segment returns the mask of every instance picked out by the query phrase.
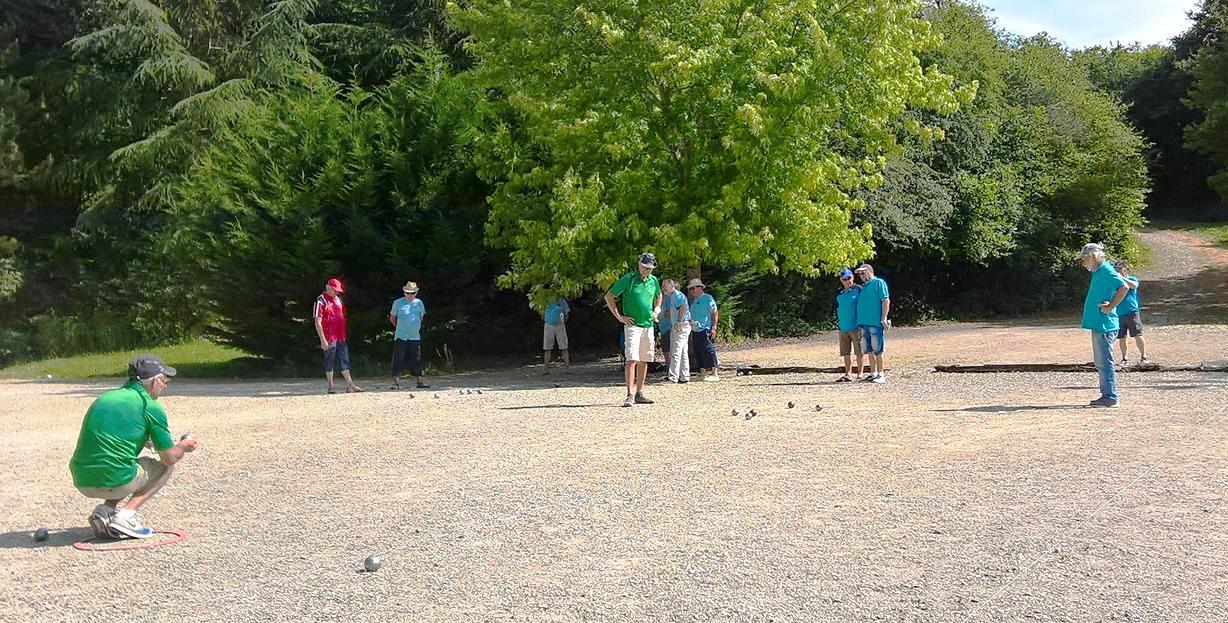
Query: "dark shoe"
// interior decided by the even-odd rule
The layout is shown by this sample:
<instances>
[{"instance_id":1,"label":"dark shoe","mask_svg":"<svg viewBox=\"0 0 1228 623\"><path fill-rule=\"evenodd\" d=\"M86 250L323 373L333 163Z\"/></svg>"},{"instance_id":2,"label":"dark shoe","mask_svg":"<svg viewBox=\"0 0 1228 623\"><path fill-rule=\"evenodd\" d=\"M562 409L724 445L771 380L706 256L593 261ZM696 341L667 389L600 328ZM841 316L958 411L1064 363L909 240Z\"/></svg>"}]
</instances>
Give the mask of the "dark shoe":
<instances>
[{"instance_id":1,"label":"dark shoe","mask_svg":"<svg viewBox=\"0 0 1228 623\"><path fill-rule=\"evenodd\" d=\"M336 394L337 392L336 388L334 387L329 387L327 391L328 394Z\"/></svg>"},{"instance_id":2,"label":"dark shoe","mask_svg":"<svg viewBox=\"0 0 1228 623\"><path fill-rule=\"evenodd\" d=\"M402 389L400 384L398 383L399 384L394 384L389 387L390 390L398 390Z\"/></svg>"},{"instance_id":3,"label":"dark shoe","mask_svg":"<svg viewBox=\"0 0 1228 623\"><path fill-rule=\"evenodd\" d=\"M430 385L419 382L416 384L416 388L421 389L425 389L430 388Z\"/></svg>"},{"instance_id":4,"label":"dark shoe","mask_svg":"<svg viewBox=\"0 0 1228 623\"><path fill-rule=\"evenodd\" d=\"M1101 398L1090 402L1090 406L1095 407L1110 408L1114 408L1118 407L1119 401L1106 398Z\"/></svg>"},{"instance_id":5,"label":"dark shoe","mask_svg":"<svg viewBox=\"0 0 1228 623\"><path fill-rule=\"evenodd\" d=\"M852 382L852 378L847 375L844 375L840 377L835 381L838 383Z\"/></svg>"},{"instance_id":6,"label":"dark shoe","mask_svg":"<svg viewBox=\"0 0 1228 623\"><path fill-rule=\"evenodd\" d=\"M637 393L634 398L634 402L637 404L654 404L654 401L647 398L641 393Z\"/></svg>"}]
</instances>

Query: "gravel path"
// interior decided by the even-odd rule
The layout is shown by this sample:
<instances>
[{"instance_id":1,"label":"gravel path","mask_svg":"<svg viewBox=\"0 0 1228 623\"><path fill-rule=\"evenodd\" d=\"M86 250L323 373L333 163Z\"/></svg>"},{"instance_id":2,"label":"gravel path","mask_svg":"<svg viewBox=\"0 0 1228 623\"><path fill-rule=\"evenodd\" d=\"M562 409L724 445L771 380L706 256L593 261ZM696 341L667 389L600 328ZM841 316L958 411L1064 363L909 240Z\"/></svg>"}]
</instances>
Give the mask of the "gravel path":
<instances>
[{"instance_id":1,"label":"gravel path","mask_svg":"<svg viewBox=\"0 0 1228 623\"><path fill-rule=\"evenodd\" d=\"M321 381L176 382L165 400L174 433L191 431L202 443L144 515L149 524L186 530L189 540L165 548L86 554L69 546L86 532L84 517L92 505L70 487L66 467L83 411L112 382L4 382L0 410L0 557L0 620L262 621L266 620L587 621L1032 621L1221 621L1228 593L1228 374L1124 374L1121 409L1088 410L1096 378L1089 374L936 375L928 370L935 362L1086 361L1087 336L1070 322L1059 326L960 324L898 329L890 335L889 384L842 386L815 375L728 377L718 383L650 387L657 404L622 410L614 364L592 364L561 377L541 377L536 369L507 369L436 379L436 391L321 396ZM1174 363L1227 361L1228 326L1203 322L1150 326L1155 359ZM834 335L810 340L739 349L728 357L763 364L831 365ZM385 566L376 574L359 573L364 556L383 552ZM53 531L48 543L34 544L29 532L42 525ZM733 407L760 411L751 421L728 414Z\"/></svg>"}]
</instances>

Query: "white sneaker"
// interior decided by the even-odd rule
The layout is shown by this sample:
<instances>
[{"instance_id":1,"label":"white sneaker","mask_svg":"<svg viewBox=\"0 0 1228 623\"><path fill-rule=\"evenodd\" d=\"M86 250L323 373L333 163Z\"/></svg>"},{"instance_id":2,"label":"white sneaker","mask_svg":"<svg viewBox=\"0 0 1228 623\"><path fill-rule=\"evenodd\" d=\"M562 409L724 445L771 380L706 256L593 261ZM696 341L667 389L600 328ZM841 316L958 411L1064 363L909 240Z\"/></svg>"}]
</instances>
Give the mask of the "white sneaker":
<instances>
[{"instance_id":1,"label":"white sneaker","mask_svg":"<svg viewBox=\"0 0 1228 623\"><path fill-rule=\"evenodd\" d=\"M108 524L115 514L115 509L105 504L98 504L88 518L89 524L96 538L118 538L116 534L111 531Z\"/></svg>"},{"instance_id":2,"label":"white sneaker","mask_svg":"<svg viewBox=\"0 0 1228 623\"><path fill-rule=\"evenodd\" d=\"M154 530L141 524L136 511L123 509L116 512L109 522L108 527L113 531L129 537L141 539L150 537L154 534Z\"/></svg>"},{"instance_id":3,"label":"white sneaker","mask_svg":"<svg viewBox=\"0 0 1228 623\"><path fill-rule=\"evenodd\" d=\"M885 376L881 374L876 374L871 381L872 383L881 384L885 383Z\"/></svg>"},{"instance_id":4,"label":"white sneaker","mask_svg":"<svg viewBox=\"0 0 1228 623\"><path fill-rule=\"evenodd\" d=\"M704 376L702 380L706 382L715 382L719 381L719 377L713 373L708 375Z\"/></svg>"},{"instance_id":5,"label":"white sneaker","mask_svg":"<svg viewBox=\"0 0 1228 623\"><path fill-rule=\"evenodd\" d=\"M1150 365L1151 365L1152 362L1147 358L1145 357L1140 360L1139 365L1143 366Z\"/></svg>"}]
</instances>

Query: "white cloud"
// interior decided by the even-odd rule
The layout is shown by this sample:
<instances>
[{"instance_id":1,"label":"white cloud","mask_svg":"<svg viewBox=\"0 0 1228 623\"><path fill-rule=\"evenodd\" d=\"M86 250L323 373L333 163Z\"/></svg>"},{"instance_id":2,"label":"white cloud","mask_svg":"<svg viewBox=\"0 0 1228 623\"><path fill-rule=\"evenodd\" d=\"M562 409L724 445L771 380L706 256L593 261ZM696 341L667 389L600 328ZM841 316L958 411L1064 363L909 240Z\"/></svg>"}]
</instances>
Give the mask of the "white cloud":
<instances>
[{"instance_id":1,"label":"white cloud","mask_svg":"<svg viewBox=\"0 0 1228 623\"><path fill-rule=\"evenodd\" d=\"M1198 0L982 0L983 4L991 8L990 14L997 19L999 27L1016 34L1028 36L1044 31L1068 46L1078 48L1115 42L1129 43L1138 42L1145 44L1162 43L1184 31L1190 25L1186 13L1197 8Z\"/></svg>"}]
</instances>

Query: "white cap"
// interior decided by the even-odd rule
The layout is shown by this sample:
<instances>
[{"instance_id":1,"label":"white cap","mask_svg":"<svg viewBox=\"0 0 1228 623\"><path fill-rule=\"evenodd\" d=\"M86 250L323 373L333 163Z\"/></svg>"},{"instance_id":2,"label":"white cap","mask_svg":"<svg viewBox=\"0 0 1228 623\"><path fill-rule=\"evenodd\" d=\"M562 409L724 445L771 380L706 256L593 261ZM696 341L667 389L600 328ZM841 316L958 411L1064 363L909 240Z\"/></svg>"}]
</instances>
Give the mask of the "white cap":
<instances>
[{"instance_id":1,"label":"white cap","mask_svg":"<svg viewBox=\"0 0 1228 623\"><path fill-rule=\"evenodd\" d=\"M1087 243L1082 249L1077 256L1077 259L1082 259L1097 253L1103 253L1105 250L1102 245L1095 243Z\"/></svg>"}]
</instances>

